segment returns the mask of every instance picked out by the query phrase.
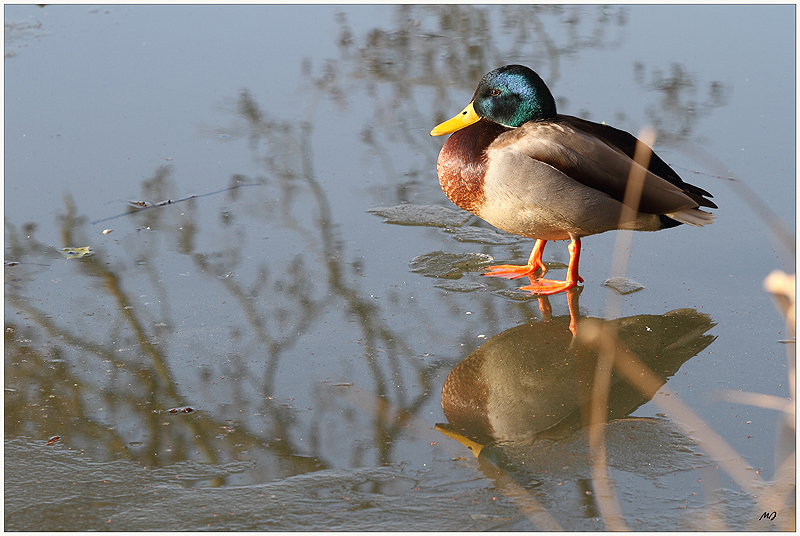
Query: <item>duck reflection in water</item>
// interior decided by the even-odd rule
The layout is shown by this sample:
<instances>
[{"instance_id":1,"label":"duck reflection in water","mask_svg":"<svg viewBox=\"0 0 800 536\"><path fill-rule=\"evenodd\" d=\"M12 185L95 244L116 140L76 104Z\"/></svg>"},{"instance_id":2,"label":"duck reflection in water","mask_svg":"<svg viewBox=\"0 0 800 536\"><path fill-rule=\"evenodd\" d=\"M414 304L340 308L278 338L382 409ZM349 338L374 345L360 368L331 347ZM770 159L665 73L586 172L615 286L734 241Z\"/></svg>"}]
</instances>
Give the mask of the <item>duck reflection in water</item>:
<instances>
[{"instance_id":1,"label":"duck reflection in water","mask_svg":"<svg viewBox=\"0 0 800 536\"><path fill-rule=\"evenodd\" d=\"M577 330L578 293L569 289L570 316L548 318L549 305L545 296L539 299L546 321L517 326L491 338L455 367L447 377L442 390L442 406L448 423L436 425L438 430L468 446L476 456L487 445L525 442L531 444L539 440L564 438L588 424L598 351L573 335ZM709 316L690 309L680 309L661 315L639 315L612 321L593 319L581 319L581 330L587 320L603 329L612 329L629 354L637 356L659 379L659 388L689 359L707 347L716 337L704 334L714 326ZM614 372L608 399L608 420L622 419L651 399L657 389L645 395Z\"/></svg>"}]
</instances>

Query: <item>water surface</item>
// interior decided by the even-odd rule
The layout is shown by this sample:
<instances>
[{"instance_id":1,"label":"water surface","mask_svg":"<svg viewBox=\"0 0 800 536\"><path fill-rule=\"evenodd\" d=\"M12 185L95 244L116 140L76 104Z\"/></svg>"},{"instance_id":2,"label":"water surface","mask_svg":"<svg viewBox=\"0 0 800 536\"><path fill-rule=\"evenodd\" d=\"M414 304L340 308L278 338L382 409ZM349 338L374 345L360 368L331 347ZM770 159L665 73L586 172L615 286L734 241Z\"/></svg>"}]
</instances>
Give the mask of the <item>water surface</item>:
<instances>
[{"instance_id":1,"label":"water surface","mask_svg":"<svg viewBox=\"0 0 800 536\"><path fill-rule=\"evenodd\" d=\"M626 526L643 530L786 527L795 513L779 501L774 521L758 521L764 493L794 483L776 469L794 449L794 437L777 410L752 405L729 392L760 393L782 403L790 401L787 341L794 339L761 283L774 268L794 273L794 257L753 199L762 199L778 223L793 229L795 218L795 6L496 6L97 6L5 7L5 528L26 530L261 529L606 529L609 521L597 500L584 429L543 443L532 438L488 444L480 457L434 427L447 422L441 403L442 387L452 368L488 342L518 326L553 324L557 337L570 337L568 296L553 296L547 305L516 291L520 283L479 277L487 261L524 263L533 242L504 234L452 206L440 190L434 169L443 140L429 137L430 128L464 108L482 74L500 65L523 62L543 76L563 112L635 132L649 124L659 129L655 150L688 181L712 192L719 209L713 226L633 235L625 276L644 288L622 297L615 316L649 334L672 311L688 311L705 322L677 367L670 368L652 399L620 404L621 416L640 424L632 446L646 458L627 465L616 421L609 424L609 465ZM582 318L606 318L617 233L583 239L581 274L586 281L576 311ZM720 461L700 439L709 425L736 453ZM674 396L706 423L700 431L663 407ZM551 243L544 254L554 277L564 277L565 243ZM540 456L570 469L519 468ZM406 220L385 215L399 204L415 210ZM88 248L92 255L62 256L62 248ZM752 477L745 482L729 473L737 467Z\"/></svg>"}]
</instances>

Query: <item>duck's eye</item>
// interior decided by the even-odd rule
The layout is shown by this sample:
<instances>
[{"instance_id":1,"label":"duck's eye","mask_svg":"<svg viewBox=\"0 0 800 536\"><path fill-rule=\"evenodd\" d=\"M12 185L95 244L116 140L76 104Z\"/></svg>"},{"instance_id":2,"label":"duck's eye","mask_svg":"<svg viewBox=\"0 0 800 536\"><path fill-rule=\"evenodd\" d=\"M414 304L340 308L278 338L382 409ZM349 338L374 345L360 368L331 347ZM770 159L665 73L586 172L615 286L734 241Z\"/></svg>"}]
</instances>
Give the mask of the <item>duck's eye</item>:
<instances>
[{"instance_id":1,"label":"duck's eye","mask_svg":"<svg viewBox=\"0 0 800 536\"><path fill-rule=\"evenodd\" d=\"M490 95L493 96L499 96L501 92L500 91L499 89L495 88L494 88L490 90Z\"/></svg>"}]
</instances>

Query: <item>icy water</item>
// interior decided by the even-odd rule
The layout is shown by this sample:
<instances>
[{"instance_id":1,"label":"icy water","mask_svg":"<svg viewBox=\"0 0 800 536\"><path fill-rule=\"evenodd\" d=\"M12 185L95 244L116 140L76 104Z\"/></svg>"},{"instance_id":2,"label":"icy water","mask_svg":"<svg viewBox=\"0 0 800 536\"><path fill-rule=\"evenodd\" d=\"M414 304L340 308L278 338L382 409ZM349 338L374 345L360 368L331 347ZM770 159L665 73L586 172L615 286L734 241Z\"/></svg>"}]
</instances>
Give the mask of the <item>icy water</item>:
<instances>
[{"instance_id":1,"label":"icy water","mask_svg":"<svg viewBox=\"0 0 800 536\"><path fill-rule=\"evenodd\" d=\"M794 270L795 180L795 6L402 6L5 6L5 528L9 530L430 530L785 529L794 527L794 430L791 425L794 337L762 283L772 270ZM510 62L526 64L544 77L562 112L636 132L649 124L659 131L655 149L685 180L712 192L719 207L713 226L633 234L630 247L613 232L583 239L582 291L539 300L516 290L523 283L479 276L490 262L525 263L533 242L503 233L451 205L438 186L435 161L444 140L428 136L432 127L463 109L483 73ZM544 251L551 277L564 278L567 246L559 241ZM625 357L611 375L601 345L618 345ZM618 275L632 292L621 295L602 283ZM629 255L624 275L611 270L615 252ZM598 406L591 393L604 376L610 384ZM609 423L584 427L599 406Z\"/></svg>"}]
</instances>

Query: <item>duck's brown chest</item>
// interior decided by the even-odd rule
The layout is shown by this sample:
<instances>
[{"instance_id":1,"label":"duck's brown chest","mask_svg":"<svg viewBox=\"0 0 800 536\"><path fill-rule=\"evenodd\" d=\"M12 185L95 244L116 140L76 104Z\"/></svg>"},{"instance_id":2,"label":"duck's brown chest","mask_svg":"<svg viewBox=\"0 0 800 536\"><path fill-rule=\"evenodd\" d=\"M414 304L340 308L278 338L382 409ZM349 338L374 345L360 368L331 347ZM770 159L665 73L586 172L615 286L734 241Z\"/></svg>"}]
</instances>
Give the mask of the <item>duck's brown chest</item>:
<instances>
[{"instance_id":1,"label":"duck's brown chest","mask_svg":"<svg viewBox=\"0 0 800 536\"><path fill-rule=\"evenodd\" d=\"M486 148L501 134L507 130L504 126L482 120L452 134L441 150L437 164L437 172L441 187L447 197L458 207L480 216L480 209L485 201L484 184L487 163Z\"/></svg>"}]
</instances>

